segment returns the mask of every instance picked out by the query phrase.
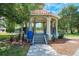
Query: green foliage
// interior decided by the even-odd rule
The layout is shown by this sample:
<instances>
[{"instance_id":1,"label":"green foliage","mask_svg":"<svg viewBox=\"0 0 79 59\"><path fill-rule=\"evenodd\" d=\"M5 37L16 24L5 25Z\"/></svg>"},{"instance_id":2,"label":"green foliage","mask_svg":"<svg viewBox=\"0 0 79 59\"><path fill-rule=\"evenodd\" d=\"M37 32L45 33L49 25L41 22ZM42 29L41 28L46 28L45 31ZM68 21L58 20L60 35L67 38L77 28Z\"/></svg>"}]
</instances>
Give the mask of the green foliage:
<instances>
[{"instance_id":1,"label":"green foliage","mask_svg":"<svg viewBox=\"0 0 79 59\"><path fill-rule=\"evenodd\" d=\"M0 56L25 56L28 51L29 47L29 45L27 45L21 46L17 44L13 45L11 45L7 43L6 44L4 43L0 43Z\"/></svg>"},{"instance_id":2,"label":"green foliage","mask_svg":"<svg viewBox=\"0 0 79 59\"><path fill-rule=\"evenodd\" d=\"M78 11L77 13L78 7L79 6L76 6L72 4L73 5L69 5L63 8L59 15L60 15L61 19L60 17L59 24L59 29L65 30L65 32L70 31L72 33L75 31L77 26L78 26L78 22L79 22L77 19L79 19L78 15L79 15ZM75 25L76 23L76 27Z\"/></svg>"},{"instance_id":3,"label":"green foliage","mask_svg":"<svg viewBox=\"0 0 79 59\"><path fill-rule=\"evenodd\" d=\"M12 3L14 4L7 3L9 4L6 3L4 4L0 4L0 16L3 17L1 16L5 17L6 20L7 18L7 25L6 23L7 28L6 26L8 32L14 32L15 30L15 25L16 23L21 25L23 27L24 25L28 26L26 25L30 18L30 14L31 10L38 9L40 9L40 5L38 4L34 4L26 3L28 4L18 3Z\"/></svg>"}]
</instances>

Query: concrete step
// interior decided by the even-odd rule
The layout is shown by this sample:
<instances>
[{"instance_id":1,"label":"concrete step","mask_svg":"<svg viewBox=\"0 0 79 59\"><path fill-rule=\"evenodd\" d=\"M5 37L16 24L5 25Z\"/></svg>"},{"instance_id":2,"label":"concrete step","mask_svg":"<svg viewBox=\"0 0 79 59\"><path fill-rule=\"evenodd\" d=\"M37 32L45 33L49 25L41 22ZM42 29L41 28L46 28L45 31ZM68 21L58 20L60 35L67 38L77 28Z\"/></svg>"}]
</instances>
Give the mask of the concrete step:
<instances>
[{"instance_id":1,"label":"concrete step","mask_svg":"<svg viewBox=\"0 0 79 59\"><path fill-rule=\"evenodd\" d=\"M45 41L44 34L35 34L34 37L34 44L45 44L46 42Z\"/></svg>"}]
</instances>

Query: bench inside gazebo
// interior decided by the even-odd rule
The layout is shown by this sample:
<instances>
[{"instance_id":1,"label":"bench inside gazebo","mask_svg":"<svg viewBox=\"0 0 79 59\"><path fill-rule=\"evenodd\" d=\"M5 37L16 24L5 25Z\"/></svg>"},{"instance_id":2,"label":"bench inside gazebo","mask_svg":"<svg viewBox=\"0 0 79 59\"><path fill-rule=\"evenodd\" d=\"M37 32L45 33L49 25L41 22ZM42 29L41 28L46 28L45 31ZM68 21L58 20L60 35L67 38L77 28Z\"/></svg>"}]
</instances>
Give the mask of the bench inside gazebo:
<instances>
[{"instance_id":1,"label":"bench inside gazebo","mask_svg":"<svg viewBox=\"0 0 79 59\"><path fill-rule=\"evenodd\" d=\"M29 31L32 31L34 33L33 36L32 42L34 45L34 41L37 40L38 42L43 40L44 38L44 40L47 45L48 40L51 40L52 37L58 38L58 19L59 17L57 15L50 13L45 10L33 10L32 12L31 10L31 15L29 23ZM41 24L39 25L38 26L39 27L41 27L38 29L42 29L37 31L37 27L37 24ZM38 35L39 34L41 35ZM44 36L45 37L43 37L43 36ZM47 37L48 37L48 38L47 39ZM36 41L36 43L37 43L37 42Z\"/></svg>"}]
</instances>

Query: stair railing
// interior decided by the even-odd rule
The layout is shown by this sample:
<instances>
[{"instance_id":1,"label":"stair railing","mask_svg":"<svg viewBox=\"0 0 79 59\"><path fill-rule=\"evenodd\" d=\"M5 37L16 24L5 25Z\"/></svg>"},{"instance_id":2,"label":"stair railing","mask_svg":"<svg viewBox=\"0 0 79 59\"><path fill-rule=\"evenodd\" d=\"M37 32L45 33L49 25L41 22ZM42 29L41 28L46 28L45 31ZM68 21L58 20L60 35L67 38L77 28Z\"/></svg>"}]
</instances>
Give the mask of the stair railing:
<instances>
[{"instance_id":1,"label":"stair railing","mask_svg":"<svg viewBox=\"0 0 79 59\"><path fill-rule=\"evenodd\" d=\"M47 40L45 35L44 36L45 42L47 45Z\"/></svg>"},{"instance_id":2,"label":"stair railing","mask_svg":"<svg viewBox=\"0 0 79 59\"><path fill-rule=\"evenodd\" d=\"M33 37L32 44L34 44L34 35Z\"/></svg>"}]
</instances>

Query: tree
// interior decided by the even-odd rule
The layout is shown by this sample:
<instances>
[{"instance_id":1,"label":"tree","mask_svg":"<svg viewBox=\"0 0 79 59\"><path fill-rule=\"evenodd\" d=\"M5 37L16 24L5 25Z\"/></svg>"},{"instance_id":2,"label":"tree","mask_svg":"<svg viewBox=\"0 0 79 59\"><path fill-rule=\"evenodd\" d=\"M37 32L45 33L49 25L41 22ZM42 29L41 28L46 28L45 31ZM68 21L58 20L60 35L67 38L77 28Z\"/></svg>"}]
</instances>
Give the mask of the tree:
<instances>
[{"instance_id":1,"label":"tree","mask_svg":"<svg viewBox=\"0 0 79 59\"><path fill-rule=\"evenodd\" d=\"M14 32L15 31L15 27L17 23L18 24L21 26L20 37L19 35L20 39L22 39L22 33L24 25L25 25L26 28L27 26L27 22L29 22L30 18L30 11L33 10L37 9L41 9L43 4L33 4L35 3L31 4L29 3L25 4L19 3L12 4L8 3L10 4L0 4L0 14L1 18L2 16L6 18L7 20L6 25L8 26L6 27L8 32Z\"/></svg>"},{"instance_id":2,"label":"tree","mask_svg":"<svg viewBox=\"0 0 79 59\"><path fill-rule=\"evenodd\" d=\"M13 16L15 15L14 9L14 5L13 7L14 4L0 4L0 8L1 6L0 11L0 16L2 17L6 17L4 18L8 21L6 23L7 27L6 27L8 32L14 32L15 28L15 21ZM12 14L12 12L13 12L13 13Z\"/></svg>"},{"instance_id":3,"label":"tree","mask_svg":"<svg viewBox=\"0 0 79 59\"><path fill-rule=\"evenodd\" d=\"M60 13L59 16L60 14L61 19L59 21L59 27L65 29L67 31L68 30L69 31L70 30L72 34L74 31L75 27L75 23L73 23L77 20L75 20L77 13L76 12L78 8L78 7L73 5L69 5L65 7L64 7Z\"/></svg>"},{"instance_id":4,"label":"tree","mask_svg":"<svg viewBox=\"0 0 79 59\"><path fill-rule=\"evenodd\" d=\"M78 34L79 32L79 12L76 12L74 24L74 26L77 30Z\"/></svg>"}]
</instances>

